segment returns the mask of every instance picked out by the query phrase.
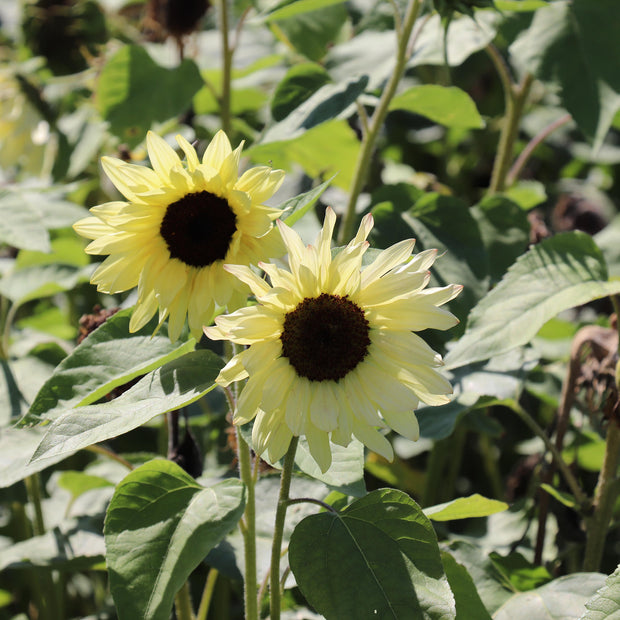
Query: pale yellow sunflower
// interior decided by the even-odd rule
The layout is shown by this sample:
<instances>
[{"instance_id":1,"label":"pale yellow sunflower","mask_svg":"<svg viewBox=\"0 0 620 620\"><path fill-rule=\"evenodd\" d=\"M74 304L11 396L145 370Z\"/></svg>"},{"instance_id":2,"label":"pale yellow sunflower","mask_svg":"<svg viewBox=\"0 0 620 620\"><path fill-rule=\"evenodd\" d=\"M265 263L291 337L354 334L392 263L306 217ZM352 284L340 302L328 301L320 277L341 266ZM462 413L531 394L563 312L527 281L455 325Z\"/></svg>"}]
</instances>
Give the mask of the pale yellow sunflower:
<instances>
[{"instance_id":1,"label":"pale yellow sunflower","mask_svg":"<svg viewBox=\"0 0 620 620\"><path fill-rule=\"evenodd\" d=\"M402 241L379 253L371 264L362 269L362 258L368 246L367 237L374 223L370 214L364 218L355 238L333 258L331 252L331 240L336 217L330 208L315 245L304 246L299 236L284 223L277 221L288 251L289 271L270 264L259 263L270 279L270 285L245 266L224 267L249 285L259 303L216 318L216 325L204 329L211 339L225 339L249 347L232 358L219 375L216 382L224 386L247 377L234 414L234 423L243 425L255 418L252 444L259 455L265 452L273 463L285 454L293 436L306 436L312 456L324 473L331 466L330 441L346 447L354 436L372 450L391 460L393 456L391 444L379 429L388 427L414 441L420 436L415 411L421 401L429 405L447 404L452 389L449 381L437 371L443 360L415 331L431 328L445 330L459 322L448 310L439 307L454 298L463 288L457 285L426 289L430 276L428 270L437 256L436 250L423 251L411 258L414 240Z\"/></svg>"},{"instance_id":2,"label":"pale yellow sunflower","mask_svg":"<svg viewBox=\"0 0 620 620\"><path fill-rule=\"evenodd\" d=\"M153 169L108 157L101 158L104 171L127 200L106 203L90 209L92 216L78 221L73 227L80 235L93 240L85 249L88 254L110 254L94 272L91 281L104 293L119 293L138 286L138 299L130 323L130 331L137 331L147 323L158 309L160 323L169 317L169 334L172 341L178 338L187 316L191 334L199 339L204 325L210 322L216 305L233 309L242 305L249 291L243 283L223 269L224 263L247 265L281 255L285 250L279 233L272 223L282 211L262 204L276 192L283 180L285 172L264 166L253 167L238 177L239 161L243 144L233 151L225 133L220 130L209 144L201 161L192 145L180 135L176 139L186 158L185 167L177 154L162 138L150 131L147 136L147 150Z\"/></svg>"}]
</instances>

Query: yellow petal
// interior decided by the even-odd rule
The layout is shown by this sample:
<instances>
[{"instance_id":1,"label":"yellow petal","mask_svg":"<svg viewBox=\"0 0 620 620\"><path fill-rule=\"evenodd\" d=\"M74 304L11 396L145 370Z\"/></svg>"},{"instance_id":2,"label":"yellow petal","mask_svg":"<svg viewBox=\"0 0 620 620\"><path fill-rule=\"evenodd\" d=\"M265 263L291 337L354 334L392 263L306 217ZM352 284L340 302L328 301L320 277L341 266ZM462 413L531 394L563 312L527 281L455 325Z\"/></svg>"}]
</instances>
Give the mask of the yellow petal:
<instances>
[{"instance_id":1,"label":"yellow petal","mask_svg":"<svg viewBox=\"0 0 620 620\"><path fill-rule=\"evenodd\" d=\"M332 454L328 434L325 432L320 430L310 423L308 423L306 430L306 436L308 443L309 451L323 473L327 471L331 465L332 459Z\"/></svg>"},{"instance_id":2,"label":"yellow petal","mask_svg":"<svg viewBox=\"0 0 620 620\"><path fill-rule=\"evenodd\" d=\"M190 173L193 173L199 165L199 160L196 151L192 145L181 135L177 135L176 138L177 142L184 153L186 158L187 167Z\"/></svg>"},{"instance_id":3,"label":"yellow petal","mask_svg":"<svg viewBox=\"0 0 620 620\"><path fill-rule=\"evenodd\" d=\"M148 131L146 140L149 159L154 170L164 183L170 183L170 174L173 169L181 166L181 162L177 154L163 138L151 131Z\"/></svg>"},{"instance_id":4,"label":"yellow petal","mask_svg":"<svg viewBox=\"0 0 620 620\"><path fill-rule=\"evenodd\" d=\"M229 139L223 130L219 130L207 147L202 159L202 163L207 165L216 170L219 171L225 159L232 151Z\"/></svg>"}]
</instances>

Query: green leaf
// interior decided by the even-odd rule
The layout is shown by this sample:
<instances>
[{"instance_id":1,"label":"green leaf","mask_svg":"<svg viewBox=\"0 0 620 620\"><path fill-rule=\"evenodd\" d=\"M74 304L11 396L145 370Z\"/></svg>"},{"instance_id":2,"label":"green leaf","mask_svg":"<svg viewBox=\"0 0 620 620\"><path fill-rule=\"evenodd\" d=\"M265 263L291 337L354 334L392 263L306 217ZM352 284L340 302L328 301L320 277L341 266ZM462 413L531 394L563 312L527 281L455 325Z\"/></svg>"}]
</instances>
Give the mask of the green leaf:
<instances>
[{"instance_id":1,"label":"green leaf","mask_svg":"<svg viewBox=\"0 0 620 620\"><path fill-rule=\"evenodd\" d=\"M475 103L466 92L456 87L447 87L436 85L419 85L411 88L393 98L389 106L390 110L403 110L424 116L435 122L445 126L466 129L477 129L486 126L478 112Z\"/></svg>"},{"instance_id":2,"label":"green leaf","mask_svg":"<svg viewBox=\"0 0 620 620\"><path fill-rule=\"evenodd\" d=\"M155 620L169 620L175 595L195 568L213 547L233 529L242 515L245 503L245 488L239 480L232 479L204 488L172 461L154 460L133 471L120 482L110 503L104 529L107 562L111 591L120 617Z\"/></svg>"},{"instance_id":3,"label":"green leaf","mask_svg":"<svg viewBox=\"0 0 620 620\"><path fill-rule=\"evenodd\" d=\"M486 498L478 494L475 494L468 497L462 497L443 504L437 505L424 509L424 514L434 521L446 521L477 517L485 517L508 509L508 505L504 502L492 499Z\"/></svg>"},{"instance_id":4,"label":"green leaf","mask_svg":"<svg viewBox=\"0 0 620 620\"><path fill-rule=\"evenodd\" d=\"M544 566L537 566L527 561L523 555L517 552L512 552L506 556L502 556L495 552L491 552L489 557L494 566L510 588L520 592L529 591L551 581L552 577Z\"/></svg>"},{"instance_id":5,"label":"green leaf","mask_svg":"<svg viewBox=\"0 0 620 620\"><path fill-rule=\"evenodd\" d=\"M586 613L580 617L580 620L618 620L620 617L620 565L606 580L604 585L591 599L586 602Z\"/></svg>"},{"instance_id":6,"label":"green leaf","mask_svg":"<svg viewBox=\"0 0 620 620\"><path fill-rule=\"evenodd\" d=\"M282 14L276 19L272 16L269 23L273 31L279 38L309 59L315 61L321 60L326 54L330 45L334 42L347 19L347 11L342 1L337 2L328 0L298 0L298 1L281 9L285 15L289 12L294 13L288 17L281 18Z\"/></svg>"},{"instance_id":7,"label":"green leaf","mask_svg":"<svg viewBox=\"0 0 620 620\"><path fill-rule=\"evenodd\" d=\"M555 580L535 590L517 594L509 599L493 616L494 620L513 620L517 618L526 618L530 620L561 620L578 619L584 612L586 603L604 583L605 576L598 573L575 573Z\"/></svg>"},{"instance_id":8,"label":"green leaf","mask_svg":"<svg viewBox=\"0 0 620 620\"><path fill-rule=\"evenodd\" d=\"M62 414L46 427L47 432L33 456L33 460L63 454L65 455L130 431L156 416L188 405L196 401L215 387L214 381L223 365L221 359L209 350L198 350L186 354L143 377L138 383L113 401L77 408Z\"/></svg>"},{"instance_id":9,"label":"green leaf","mask_svg":"<svg viewBox=\"0 0 620 620\"><path fill-rule=\"evenodd\" d=\"M333 184L341 188L348 190L352 181L360 144L354 132L344 120L331 120L317 126L294 139L254 145L247 152L254 162L272 161L274 167L291 170L296 162L302 167L308 176L315 178L323 178L337 174Z\"/></svg>"},{"instance_id":10,"label":"green leaf","mask_svg":"<svg viewBox=\"0 0 620 620\"><path fill-rule=\"evenodd\" d=\"M289 561L299 587L312 606L329 620L348 618L400 618L408 620L419 617L445 619L456 617L455 603L444 572L433 527L414 501L401 491L385 489L371 492L363 498L355 501L338 514L329 512L312 515L301 521L293 533L289 547Z\"/></svg>"},{"instance_id":11,"label":"green leaf","mask_svg":"<svg viewBox=\"0 0 620 620\"><path fill-rule=\"evenodd\" d=\"M275 10L270 13L266 16L265 21L269 23L275 21L289 18L309 12L318 10L336 4L341 4L346 0L298 0Z\"/></svg>"},{"instance_id":12,"label":"green leaf","mask_svg":"<svg viewBox=\"0 0 620 620\"><path fill-rule=\"evenodd\" d=\"M617 52L620 27L620 6L616 0L575 0L571 2L555 2L537 11L530 27L510 47L511 54L537 78L559 88L562 102L586 137L592 141L596 150L600 147L616 113L620 108L620 58Z\"/></svg>"},{"instance_id":13,"label":"green leaf","mask_svg":"<svg viewBox=\"0 0 620 620\"><path fill-rule=\"evenodd\" d=\"M78 471L63 471L59 476L57 482L59 487L69 491L72 495L75 498L92 489L113 486L111 482L104 478Z\"/></svg>"},{"instance_id":14,"label":"green leaf","mask_svg":"<svg viewBox=\"0 0 620 620\"><path fill-rule=\"evenodd\" d=\"M293 139L303 134L314 127L337 117L357 100L364 91L368 82L368 76L357 76L336 84L327 84L323 86L282 121L270 127L266 132L260 144Z\"/></svg>"},{"instance_id":15,"label":"green leaf","mask_svg":"<svg viewBox=\"0 0 620 620\"><path fill-rule=\"evenodd\" d=\"M289 199L280 205L279 208L284 210L281 220L286 221L289 226L292 226L306 214L314 205L318 199L332 182L335 176L309 191Z\"/></svg>"},{"instance_id":16,"label":"green leaf","mask_svg":"<svg viewBox=\"0 0 620 620\"><path fill-rule=\"evenodd\" d=\"M34 210L30 208L28 204L24 204L18 195L11 192L4 192L0 197L0 241L16 248L42 251L47 252L51 251L49 232L40 220L39 214Z\"/></svg>"},{"instance_id":17,"label":"green leaf","mask_svg":"<svg viewBox=\"0 0 620 620\"><path fill-rule=\"evenodd\" d=\"M167 69L156 64L142 46L126 45L119 50L106 64L100 74L96 93L98 108L103 118L110 123L110 129L113 133L131 146L135 146L142 141L154 122L162 122L186 111L189 107L192 98L204 84L196 64L191 60L185 58L177 68Z\"/></svg>"},{"instance_id":18,"label":"green leaf","mask_svg":"<svg viewBox=\"0 0 620 620\"><path fill-rule=\"evenodd\" d=\"M559 490L546 483L543 483L539 486L558 501L564 505L575 510L579 510L579 506L576 501L573 495Z\"/></svg>"},{"instance_id":19,"label":"green leaf","mask_svg":"<svg viewBox=\"0 0 620 620\"><path fill-rule=\"evenodd\" d=\"M534 207L544 202L547 198L546 190L544 185L537 181L525 180L527 181L520 181L503 192L503 195L526 211L528 211Z\"/></svg>"},{"instance_id":20,"label":"green leaf","mask_svg":"<svg viewBox=\"0 0 620 620\"><path fill-rule=\"evenodd\" d=\"M494 0L495 8L501 12L511 11L512 12L532 12L544 7L548 6L548 2L545 0Z\"/></svg>"},{"instance_id":21,"label":"green leaf","mask_svg":"<svg viewBox=\"0 0 620 620\"><path fill-rule=\"evenodd\" d=\"M133 309L127 309L116 313L91 334L68 356L60 363L51 377L41 388L21 424L35 424L44 419L52 419L74 407L93 403L116 388L194 349L194 341L171 343L167 335L167 326L163 325L158 335L153 335L153 323L133 334L129 332L129 323Z\"/></svg>"},{"instance_id":22,"label":"green leaf","mask_svg":"<svg viewBox=\"0 0 620 620\"><path fill-rule=\"evenodd\" d=\"M92 265L80 268L71 265L55 264L49 264L24 268L14 271L0 280L0 293L16 304L21 305L29 301L47 297L73 289L79 283L89 281L93 269Z\"/></svg>"},{"instance_id":23,"label":"green leaf","mask_svg":"<svg viewBox=\"0 0 620 620\"><path fill-rule=\"evenodd\" d=\"M271 114L275 121L281 121L319 90L323 86L332 81L329 74L321 65L314 63L301 63L290 68L280 83L276 87L271 104Z\"/></svg>"},{"instance_id":24,"label":"green leaf","mask_svg":"<svg viewBox=\"0 0 620 620\"><path fill-rule=\"evenodd\" d=\"M66 519L46 533L14 544L7 548L3 548L0 557L0 571L8 568L13 569L32 569L32 567L43 567L76 571L89 569L95 564L103 561L105 552L104 543L99 520L88 517L82 517L75 519Z\"/></svg>"},{"instance_id":25,"label":"green leaf","mask_svg":"<svg viewBox=\"0 0 620 620\"><path fill-rule=\"evenodd\" d=\"M442 561L448 580L451 589L454 595L456 603L456 620L492 620L480 597L473 580L465 567L454 560L453 556L446 552L441 552Z\"/></svg>"},{"instance_id":26,"label":"green leaf","mask_svg":"<svg viewBox=\"0 0 620 620\"><path fill-rule=\"evenodd\" d=\"M526 214L517 204L502 196L492 196L482 200L479 204L472 208L472 213L479 226L481 235L488 254L489 264L489 272L493 280L497 281L502 277L508 268L527 249L531 227Z\"/></svg>"},{"instance_id":27,"label":"green leaf","mask_svg":"<svg viewBox=\"0 0 620 620\"><path fill-rule=\"evenodd\" d=\"M499 284L485 296L471 312L465 334L448 353L445 362L450 369L495 356L527 343L533 338L544 323L562 311L620 291L620 281L607 281L607 272L602 255L590 236L579 232L572 232L557 235L534 246L513 264Z\"/></svg>"}]
</instances>

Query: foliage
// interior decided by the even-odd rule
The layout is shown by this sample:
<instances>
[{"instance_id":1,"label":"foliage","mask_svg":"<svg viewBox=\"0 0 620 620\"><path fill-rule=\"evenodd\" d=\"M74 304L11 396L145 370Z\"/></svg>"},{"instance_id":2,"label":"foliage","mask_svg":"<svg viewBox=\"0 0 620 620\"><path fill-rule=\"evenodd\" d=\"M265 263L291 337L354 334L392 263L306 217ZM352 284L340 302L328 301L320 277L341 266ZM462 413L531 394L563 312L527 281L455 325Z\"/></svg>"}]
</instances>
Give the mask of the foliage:
<instances>
[{"instance_id":1,"label":"foliage","mask_svg":"<svg viewBox=\"0 0 620 620\"><path fill-rule=\"evenodd\" d=\"M614 618L620 615L619 532L618 296L620 292L620 62L617 50L620 15L618 0L389 0L225 0L192 2L192 24L171 25L178 0L36 0L0 4L0 588L0 619L139 618L220 618L374 618L493 619ZM93 207L123 200L99 165L103 156L161 171L167 162L147 161L146 133L153 130L172 146L178 133L202 153L221 128L235 146L245 141L241 167L283 168L288 177L269 204L309 244L334 208L338 246L349 244L364 215L374 219L364 266L391 246L415 237L415 252L438 250L429 286L464 285L460 295L446 304L461 324L446 331L425 330L419 334L446 361L440 372L455 387L451 402L416 409L421 438L415 442L382 428L396 456L390 462L355 439L346 447L330 443L331 467L322 472L304 435L278 463L258 458L251 423L232 426L241 383L221 389L220 371L240 348L188 335L170 342L166 308L140 331L129 332L136 284L104 294L88 283L99 262L71 227ZM253 266L254 293L238 304L252 308L260 302L259 266ZM144 172L144 190L157 205L158 190Z\"/></svg>"}]
</instances>

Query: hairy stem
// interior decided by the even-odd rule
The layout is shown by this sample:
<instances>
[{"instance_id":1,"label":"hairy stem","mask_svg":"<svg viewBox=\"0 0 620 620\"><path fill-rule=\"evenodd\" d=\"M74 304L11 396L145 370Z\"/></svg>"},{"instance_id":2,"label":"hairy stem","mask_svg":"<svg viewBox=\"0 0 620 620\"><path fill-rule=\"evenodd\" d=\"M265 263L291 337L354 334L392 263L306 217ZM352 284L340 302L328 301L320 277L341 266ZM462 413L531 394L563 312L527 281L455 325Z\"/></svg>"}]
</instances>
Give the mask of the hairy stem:
<instances>
[{"instance_id":1,"label":"hairy stem","mask_svg":"<svg viewBox=\"0 0 620 620\"><path fill-rule=\"evenodd\" d=\"M408 46L412 31L420 10L420 0L410 0L398 34L397 43L396 64L372 116L368 123L367 130L362 139L354 173L352 185L343 221L340 229L338 243L343 246L353 234L356 217L356 207L357 201L366 181L372 155L379 132L387 115L390 103L405 70L408 54Z\"/></svg>"},{"instance_id":2,"label":"hairy stem","mask_svg":"<svg viewBox=\"0 0 620 620\"><path fill-rule=\"evenodd\" d=\"M230 134L231 124L231 87L232 65L233 51L230 46L229 39L229 25L228 0L220 0L219 4L220 14L220 27L222 50L222 90L220 98L220 110L222 129L228 135Z\"/></svg>"},{"instance_id":3,"label":"hairy stem","mask_svg":"<svg viewBox=\"0 0 620 620\"><path fill-rule=\"evenodd\" d=\"M179 591L177 593L175 597L175 606L176 616L178 620L195 620L192 608L191 596L188 582L186 581Z\"/></svg>"},{"instance_id":4,"label":"hairy stem","mask_svg":"<svg viewBox=\"0 0 620 620\"><path fill-rule=\"evenodd\" d=\"M216 568L211 568L208 574L196 618L196 620L207 620L209 609L219 572Z\"/></svg>"},{"instance_id":5,"label":"hairy stem","mask_svg":"<svg viewBox=\"0 0 620 620\"><path fill-rule=\"evenodd\" d=\"M280 577L280 564L285 518L288 505L292 474L299 437L293 437L285 457L281 477L280 487L275 522L271 556L270 581L270 620L280 620L281 606Z\"/></svg>"}]
</instances>

